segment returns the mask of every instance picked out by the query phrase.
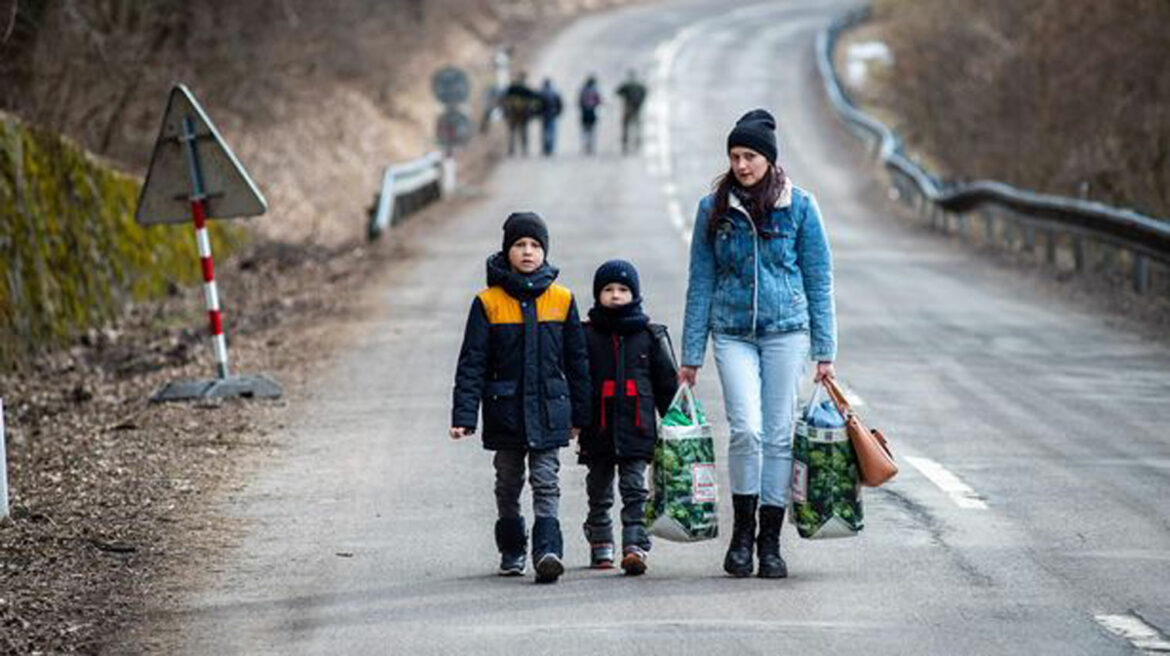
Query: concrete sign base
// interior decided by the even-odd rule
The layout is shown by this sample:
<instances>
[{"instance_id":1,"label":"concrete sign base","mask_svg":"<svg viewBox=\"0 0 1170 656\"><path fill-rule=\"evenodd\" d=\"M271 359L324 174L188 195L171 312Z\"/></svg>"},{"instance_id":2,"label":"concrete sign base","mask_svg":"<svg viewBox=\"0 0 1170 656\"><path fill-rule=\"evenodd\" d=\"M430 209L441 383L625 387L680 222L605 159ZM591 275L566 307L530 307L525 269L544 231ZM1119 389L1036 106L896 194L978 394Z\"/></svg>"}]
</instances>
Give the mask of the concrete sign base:
<instances>
[{"instance_id":1,"label":"concrete sign base","mask_svg":"<svg viewBox=\"0 0 1170 656\"><path fill-rule=\"evenodd\" d=\"M215 379L174 381L167 384L151 397L151 402L163 402L213 398L280 398L283 391L277 382L267 376L261 374L257 375L234 376L224 379Z\"/></svg>"}]
</instances>

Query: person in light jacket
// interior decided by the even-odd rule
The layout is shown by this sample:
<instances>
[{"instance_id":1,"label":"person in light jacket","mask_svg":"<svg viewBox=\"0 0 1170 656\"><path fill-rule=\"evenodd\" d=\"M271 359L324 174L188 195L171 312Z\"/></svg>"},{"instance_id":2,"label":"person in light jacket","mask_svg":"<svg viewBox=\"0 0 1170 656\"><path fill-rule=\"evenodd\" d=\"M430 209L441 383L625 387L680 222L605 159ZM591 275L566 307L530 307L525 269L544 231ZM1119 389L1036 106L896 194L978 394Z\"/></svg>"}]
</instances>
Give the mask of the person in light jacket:
<instances>
[{"instance_id":1,"label":"person in light jacket","mask_svg":"<svg viewBox=\"0 0 1170 656\"><path fill-rule=\"evenodd\" d=\"M775 118L758 108L743 115L727 137L728 171L716 181L714 192L700 200L691 241L680 381L694 385L711 335L731 433L728 457L734 509L734 527L724 562L725 572L739 578L753 573L753 546L758 552L760 577L785 578L788 568L780 552L780 535L792 474L792 439L799 381L809 361L816 362L816 379L832 374L836 350L836 330L831 251L820 211L813 195L794 185L777 162L778 149Z\"/></svg>"}]
</instances>

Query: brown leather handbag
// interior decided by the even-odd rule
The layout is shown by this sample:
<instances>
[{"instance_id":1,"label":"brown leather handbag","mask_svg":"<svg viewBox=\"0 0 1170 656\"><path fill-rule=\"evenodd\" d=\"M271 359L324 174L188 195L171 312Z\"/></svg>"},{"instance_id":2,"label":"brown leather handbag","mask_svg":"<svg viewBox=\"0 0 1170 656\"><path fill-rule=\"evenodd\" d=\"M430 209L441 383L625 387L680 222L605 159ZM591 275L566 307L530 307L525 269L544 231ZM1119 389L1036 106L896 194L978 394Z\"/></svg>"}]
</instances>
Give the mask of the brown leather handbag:
<instances>
[{"instance_id":1,"label":"brown leather handbag","mask_svg":"<svg viewBox=\"0 0 1170 656\"><path fill-rule=\"evenodd\" d=\"M846 430L858 459L861 482L864 486L877 487L894 477L899 472L885 437L880 430L867 428L850 406L842 390L834 378L826 376L822 381L826 391L846 421Z\"/></svg>"}]
</instances>

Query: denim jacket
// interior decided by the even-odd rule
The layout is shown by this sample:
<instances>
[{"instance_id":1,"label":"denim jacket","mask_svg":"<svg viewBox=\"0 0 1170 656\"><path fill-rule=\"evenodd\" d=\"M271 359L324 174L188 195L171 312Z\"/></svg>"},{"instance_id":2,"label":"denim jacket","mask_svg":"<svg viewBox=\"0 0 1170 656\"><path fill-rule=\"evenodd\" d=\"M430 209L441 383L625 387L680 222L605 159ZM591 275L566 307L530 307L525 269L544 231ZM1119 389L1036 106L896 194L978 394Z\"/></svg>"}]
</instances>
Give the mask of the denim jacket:
<instances>
[{"instance_id":1,"label":"denim jacket","mask_svg":"<svg viewBox=\"0 0 1170 656\"><path fill-rule=\"evenodd\" d=\"M703 363L709 332L741 336L762 336L776 333L809 330L812 361L833 361L836 355L836 330L831 253L818 206L812 195L786 181L785 187L760 235L736 195L731 193L729 211L719 222L713 239L708 239L708 224L714 203L713 193L700 201L691 238L689 276L683 338L682 365L698 367Z\"/></svg>"}]
</instances>

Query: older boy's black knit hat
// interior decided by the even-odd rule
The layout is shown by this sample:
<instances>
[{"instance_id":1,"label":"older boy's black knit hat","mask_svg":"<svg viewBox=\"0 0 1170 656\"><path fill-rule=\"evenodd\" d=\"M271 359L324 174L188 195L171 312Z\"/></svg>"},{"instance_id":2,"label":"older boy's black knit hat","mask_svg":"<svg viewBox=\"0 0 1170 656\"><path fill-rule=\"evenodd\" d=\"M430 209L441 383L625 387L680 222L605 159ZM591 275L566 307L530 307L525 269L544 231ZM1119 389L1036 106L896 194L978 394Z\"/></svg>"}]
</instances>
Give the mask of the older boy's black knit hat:
<instances>
[{"instance_id":1,"label":"older boy's black knit hat","mask_svg":"<svg viewBox=\"0 0 1170 656\"><path fill-rule=\"evenodd\" d=\"M549 235L547 226L538 214L531 212L516 212L509 215L503 226L504 233L502 250L506 253L515 242L524 237L532 238L539 242L547 255L549 248Z\"/></svg>"},{"instance_id":2,"label":"older boy's black knit hat","mask_svg":"<svg viewBox=\"0 0 1170 656\"><path fill-rule=\"evenodd\" d=\"M774 117L763 108L750 111L740 118L728 136L727 149L737 146L747 147L763 155L770 163L775 164L778 154L778 144L776 134L776 123Z\"/></svg>"},{"instance_id":3,"label":"older boy's black knit hat","mask_svg":"<svg viewBox=\"0 0 1170 656\"><path fill-rule=\"evenodd\" d=\"M593 284L594 301L599 301L600 293L605 286L612 283L619 283L628 287L631 291L634 300L640 299L640 284L637 270L633 264L625 260L615 259L602 264L595 273Z\"/></svg>"}]
</instances>

